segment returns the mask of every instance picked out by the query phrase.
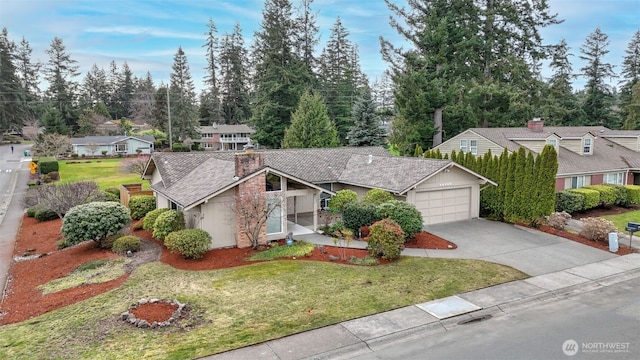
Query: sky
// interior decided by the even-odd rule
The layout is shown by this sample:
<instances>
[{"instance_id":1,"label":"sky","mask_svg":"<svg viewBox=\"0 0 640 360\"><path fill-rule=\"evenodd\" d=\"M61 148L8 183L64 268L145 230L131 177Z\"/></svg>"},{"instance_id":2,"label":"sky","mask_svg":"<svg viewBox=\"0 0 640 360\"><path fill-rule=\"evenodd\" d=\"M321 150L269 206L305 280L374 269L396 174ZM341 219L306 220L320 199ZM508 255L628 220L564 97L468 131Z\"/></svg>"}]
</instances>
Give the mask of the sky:
<instances>
[{"instance_id":1,"label":"sky","mask_svg":"<svg viewBox=\"0 0 640 360\"><path fill-rule=\"evenodd\" d=\"M33 59L45 62L49 59L45 53L54 36L62 39L71 58L77 61L81 74L76 80L81 82L86 73L94 64L107 70L112 59L120 66L126 61L134 73L141 77L149 70L157 86L162 81L167 83L176 51L180 45L186 54L196 88L201 90L206 64L203 46L209 18L213 19L220 35L231 33L236 22L242 27L245 44L250 44L261 23L264 0L0 0L0 27L6 27L12 40L19 42L24 36L34 50ZM626 48L634 33L640 29L640 0L548 0L552 12L565 22L541 30L545 43L554 44L565 38L569 46L574 74L585 64L579 59L580 49L586 38L598 27L609 36L609 53L604 60L614 65L618 74ZM379 36L401 46L403 40L389 24L390 11L383 0L313 0L312 9L317 12L317 24L320 28L320 42L317 52L321 51L338 16L349 33L349 39L358 46L362 69L372 81L383 74L388 65L381 59ZM574 89L582 88L585 80L578 78L574 83ZM609 84L617 85L618 79L612 79ZM403 5L406 0L392 0ZM543 75L549 75L549 71L543 68ZM294 6L300 2L292 0Z\"/></svg>"}]
</instances>

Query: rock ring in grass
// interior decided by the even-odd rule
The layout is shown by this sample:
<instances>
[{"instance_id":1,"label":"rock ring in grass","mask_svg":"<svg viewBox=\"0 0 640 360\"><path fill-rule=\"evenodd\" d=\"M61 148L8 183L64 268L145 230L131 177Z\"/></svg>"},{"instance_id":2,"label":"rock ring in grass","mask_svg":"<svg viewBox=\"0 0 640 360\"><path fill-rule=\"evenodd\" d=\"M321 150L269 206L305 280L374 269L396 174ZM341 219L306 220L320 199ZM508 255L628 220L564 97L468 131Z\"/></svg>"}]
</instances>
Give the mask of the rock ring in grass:
<instances>
[{"instance_id":1,"label":"rock ring in grass","mask_svg":"<svg viewBox=\"0 0 640 360\"><path fill-rule=\"evenodd\" d=\"M137 303L133 305L125 312L121 314L120 319L139 328L149 328L153 329L157 328L170 326L182 317L187 304L181 303L176 300L144 299L140 299Z\"/></svg>"}]
</instances>

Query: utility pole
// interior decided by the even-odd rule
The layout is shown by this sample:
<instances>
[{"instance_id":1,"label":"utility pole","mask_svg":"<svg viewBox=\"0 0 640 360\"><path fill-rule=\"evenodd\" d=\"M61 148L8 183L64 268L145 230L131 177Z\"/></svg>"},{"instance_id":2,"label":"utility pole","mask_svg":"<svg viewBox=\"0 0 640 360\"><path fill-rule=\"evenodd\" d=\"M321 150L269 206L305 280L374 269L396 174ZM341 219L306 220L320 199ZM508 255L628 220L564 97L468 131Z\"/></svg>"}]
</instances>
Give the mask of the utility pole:
<instances>
[{"instance_id":1,"label":"utility pole","mask_svg":"<svg viewBox=\"0 0 640 360\"><path fill-rule=\"evenodd\" d=\"M168 130L169 144L171 151L172 149L172 128L171 119L170 102L170 98L169 85L167 85L167 101L168 121Z\"/></svg>"}]
</instances>

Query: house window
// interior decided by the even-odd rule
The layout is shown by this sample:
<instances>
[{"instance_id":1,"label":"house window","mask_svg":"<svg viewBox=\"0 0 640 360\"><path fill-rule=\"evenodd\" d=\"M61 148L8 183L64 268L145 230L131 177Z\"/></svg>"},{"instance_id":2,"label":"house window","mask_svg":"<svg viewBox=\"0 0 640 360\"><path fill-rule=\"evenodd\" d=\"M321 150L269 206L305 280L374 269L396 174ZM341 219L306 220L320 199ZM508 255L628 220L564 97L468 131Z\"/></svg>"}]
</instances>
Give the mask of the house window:
<instances>
[{"instance_id":1,"label":"house window","mask_svg":"<svg viewBox=\"0 0 640 360\"><path fill-rule=\"evenodd\" d=\"M583 154L591 154L592 152L592 139L590 138L584 138L583 141Z\"/></svg>"},{"instance_id":2,"label":"house window","mask_svg":"<svg viewBox=\"0 0 640 360\"><path fill-rule=\"evenodd\" d=\"M585 176L577 176L571 178L571 188L580 188L584 186L585 186Z\"/></svg>"},{"instance_id":3,"label":"house window","mask_svg":"<svg viewBox=\"0 0 640 360\"><path fill-rule=\"evenodd\" d=\"M477 155L477 140L470 140L469 143L470 146L469 146L471 154L473 155Z\"/></svg>"},{"instance_id":4,"label":"house window","mask_svg":"<svg viewBox=\"0 0 640 360\"><path fill-rule=\"evenodd\" d=\"M281 185L282 181L281 177L272 173L268 173L266 176L266 191L269 192L275 191L279 191L283 190Z\"/></svg>"},{"instance_id":5,"label":"house window","mask_svg":"<svg viewBox=\"0 0 640 360\"><path fill-rule=\"evenodd\" d=\"M603 179L603 183L605 184L609 184L622 185L623 183L623 173L610 173L608 174L604 174Z\"/></svg>"},{"instance_id":6,"label":"house window","mask_svg":"<svg viewBox=\"0 0 640 360\"><path fill-rule=\"evenodd\" d=\"M557 139L547 139L546 143L549 145L554 146L552 147L557 148Z\"/></svg>"},{"instance_id":7,"label":"house window","mask_svg":"<svg viewBox=\"0 0 640 360\"><path fill-rule=\"evenodd\" d=\"M271 198L267 198L265 204L267 213L266 228L266 233L271 234L282 233L282 208L281 204L282 198L278 196Z\"/></svg>"},{"instance_id":8,"label":"house window","mask_svg":"<svg viewBox=\"0 0 640 360\"><path fill-rule=\"evenodd\" d=\"M115 143L115 148L116 152L127 152L128 146L127 148L127 143L117 143L116 145Z\"/></svg>"},{"instance_id":9,"label":"house window","mask_svg":"<svg viewBox=\"0 0 640 360\"><path fill-rule=\"evenodd\" d=\"M467 140L460 140L460 151L464 153L466 153L468 150L467 144Z\"/></svg>"}]
</instances>

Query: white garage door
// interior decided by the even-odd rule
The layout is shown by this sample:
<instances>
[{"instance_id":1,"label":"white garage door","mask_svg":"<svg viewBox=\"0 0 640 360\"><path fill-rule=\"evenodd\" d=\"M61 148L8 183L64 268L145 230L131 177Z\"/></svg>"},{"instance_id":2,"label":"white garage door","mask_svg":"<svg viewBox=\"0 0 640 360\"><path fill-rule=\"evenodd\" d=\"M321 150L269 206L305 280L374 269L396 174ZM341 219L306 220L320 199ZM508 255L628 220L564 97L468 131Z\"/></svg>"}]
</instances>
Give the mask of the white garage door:
<instances>
[{"instance_id":1,"label":"white garage door","mask_svg":"<svg viewBox=\"0 0 640 360\"><path fill-rule=\"evenodd\" d=\"M458 189L417 192L415 206L423 214L424 223L428 225L463 220L470 219L471 187Z\"/></svg>"}]
</instances>

